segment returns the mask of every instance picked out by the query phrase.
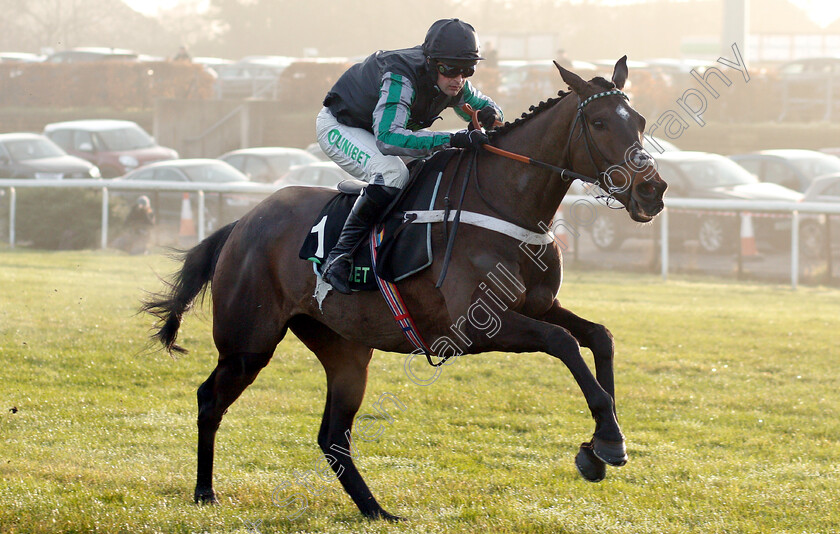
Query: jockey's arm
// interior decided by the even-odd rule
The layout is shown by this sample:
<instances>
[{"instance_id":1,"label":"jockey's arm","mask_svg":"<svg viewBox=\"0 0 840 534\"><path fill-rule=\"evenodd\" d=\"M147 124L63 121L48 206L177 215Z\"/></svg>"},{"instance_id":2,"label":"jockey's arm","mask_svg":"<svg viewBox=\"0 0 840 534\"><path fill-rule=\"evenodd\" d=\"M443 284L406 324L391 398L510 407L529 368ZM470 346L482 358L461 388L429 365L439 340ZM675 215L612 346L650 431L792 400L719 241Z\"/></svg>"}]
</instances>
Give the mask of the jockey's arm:
<instances>
[{"instance_id":1,"label":"jockey's arm","mask_svg":"<svg viewBox=\"0 0 840 534\"><path fill-rule=\"evenodd\" d=\"M475 110L480 110L488 106L494 108L500 121L504 121L504 116L500 107L490 98L483 94L468 81L466 81L463 89L461 98L457 106L453 108L456 114L464 120L470 122L473 118L466 113L461 109L466 103Z\"/></svg>"},{"instance_id":2,"label":"jockey's arm","mask_svg":"<svg viewBox=\"0 0 840 534\"><path fill-rule=\"evenodd\" d=\"M384 154L420 158L427 156L436 151L449 146L450 134L443 132L435 132L426 130L412 131L407 126L410 116L411 105L415 94L415 89L407 78L399 74L388 72L382 78L379 99L373 113L373 129L378 149Z\"/></svg>"}]
</instances>

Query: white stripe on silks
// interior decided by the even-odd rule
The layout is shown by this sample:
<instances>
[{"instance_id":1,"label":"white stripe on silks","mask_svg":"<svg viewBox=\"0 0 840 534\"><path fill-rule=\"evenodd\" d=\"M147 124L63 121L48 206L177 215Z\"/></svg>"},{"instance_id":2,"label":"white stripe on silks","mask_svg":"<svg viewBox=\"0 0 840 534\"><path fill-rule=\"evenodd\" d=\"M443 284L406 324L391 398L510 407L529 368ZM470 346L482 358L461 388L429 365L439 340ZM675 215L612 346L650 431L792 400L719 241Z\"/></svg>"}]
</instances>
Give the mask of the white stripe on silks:
<instances>
[{"instance_id":1,"label":"white stripe on silks","mask_svg":"<svg viewBox=\"0 0 840 534\"><path fill-rule=\"evenodd\" d=\"M552 235L548 233L539 233L533 232L503 220L474 212L462 211L460 217L460 222L498 232L531 245L541 245L550 243L554 240ZM409 222L414 223L434 223L443 222L445 210L424 210L422 211L405 211L406 216L404 220L408 220L409 214L417 217ZM456 211L450 211L448 221L454 221Z\"/></svg>"}]
</instances>

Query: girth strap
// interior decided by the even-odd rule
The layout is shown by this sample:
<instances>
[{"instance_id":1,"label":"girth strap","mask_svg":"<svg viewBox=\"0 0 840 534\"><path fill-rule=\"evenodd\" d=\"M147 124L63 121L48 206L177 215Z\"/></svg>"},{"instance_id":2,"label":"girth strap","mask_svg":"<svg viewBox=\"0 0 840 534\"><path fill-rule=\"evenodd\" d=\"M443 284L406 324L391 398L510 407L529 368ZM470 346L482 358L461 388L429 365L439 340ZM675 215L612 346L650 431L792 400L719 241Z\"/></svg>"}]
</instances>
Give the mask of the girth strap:
<instances>
[{"instance_id":1,"label":"girth strap","mask_svg":"<svg viewBox=\"0 0 840 534\"><path fill-rule=\"evenodd\" d=\"M462 211L460 217L462 223L480 227L500 233L531 245L543 245L553 242L553 236L548 233L537 233L523 228L501 219L478 213L466 211ZM404 221L412 224L431 223L438 223L444 221L445 210L419 210L415 211L405 211ZM454 220L455 212L449 212L448 221Z\"/></svg>"}]
</instances>

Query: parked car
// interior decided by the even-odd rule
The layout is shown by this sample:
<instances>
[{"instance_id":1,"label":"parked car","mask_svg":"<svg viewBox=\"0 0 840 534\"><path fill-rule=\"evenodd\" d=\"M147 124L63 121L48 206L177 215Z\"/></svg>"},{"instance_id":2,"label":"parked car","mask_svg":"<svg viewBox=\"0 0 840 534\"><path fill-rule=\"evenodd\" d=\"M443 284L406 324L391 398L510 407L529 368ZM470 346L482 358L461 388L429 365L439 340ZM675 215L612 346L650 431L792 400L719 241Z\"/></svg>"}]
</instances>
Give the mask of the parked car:
<instances>
[{"instance_id":1,"label":"parked car","mask_svg":"<svg viewBox=\"0 0 840 534\"><path fill-rule=\"evenodd\" d=\"M782 95L782 107L779 120L790 118L797 120L822 120L829 121L836 117L840 107L840 102L834 97L840 90L840 57L811 57L797 59L778 66L778 85Z\"/></svg>"},{"instance_id":2,"label":"parked car","mask_svg":"<svg viewBox=\"0 0 840 534\"><path fill-rule=\"evenodd\" d=\"M557 69L551 59L543 60L502 60L498 62L498 68L499 78L498 89L493 96L501 104L504 109L519 109L556 95L558 78ZM592 63L576 60L572 60L570 69L587 80L597 73L598 67Z\"/></svg>"},{"instance_id":3,"label":"parked car","mask_svg":"<svg viewBox=\"0 0 840 534\"><path fill-rule=\"evenodd\" d=\"M678 151L682 150L672 143L664 139L658 137L646 135L643 138L643 146L644 150L655 157L657 155L666 152Z\"/></svg>"},{"instance_id":4,"label":"parked car","mask_svg":"<svg viewBox=\"0 0 840 534\"><path fill-rule=\"evenodd\" d=\"M217 95L221 98L244 98L248 97L277 98L278 77L290 64L294 62L294 58L283 56L247 56L231 64L220 65L215 69L218 74L217 85Z\"/></svg>"},{"instance_id":5,"label":"parked car","mask_svg":"<svg viewBox=\"0 0 840 534\"><path fill-rule=\"evenodd\" d=\"M353 177L333 162L318 162L293 168L284 176L273 183L280 187L296 185L334 187L340 182Z\"/></svg>"},{"instance_id":6,"label":"parked car","mask_svg":"<svg viewBox=\"0 0 840 534\"><path fill-rule=\"evenodd\" d=\"M181 159L154 163L132 171L121 177L113 179L114 183L137 181L169 182L226 183L251 183L246 176L225 162L215 159L198 158L194 159ZM259 202L262 198L256 195L226 194L206 193L205 198L205 218L207 230L212 230L241 217ZM149 197L159 224L176 224L180 222L184 192L162 192L129 190L121 191L114 189L117 195L128 199L132 202L141 194ZM197 214L197 193L189 193L192 212ZM223 203L218 201L223 197Z\"/></svg>"},{"instance_id":7,"label":"parked car","mask_svg":"<svg viewBox=\"0 0 840 534\"><path fill-rule=\"evenodd\" d=\"M105 47L78 47L67 50L59 51L49 55L44 61L48 63L70 63L100 61L136 61L139 55L131 50Z\"/></svg>"},{"instance_id":8,"label":"parked car","mask_svg":"<svg viewBox=\"0 0 840 534\"><path fill-rule=\"evenodd\" d=\"M127 172L149 163L165 160L178 159L178 153L173 149L159 146L153 138L135 122L122 120L97 119L95 120L79 120L47 124L44 129L44 134L70 154L86 159L98 166L103 176L109 178L123 175Z\"/></svg>"},{"instance_id":9,"label":"parked car","mask_svg":"<svg viewBox=\"0 0 840 534\"><path fill-rule=\"evenodd\" d=\"M757 178L728 158L716 154L688 151L664 152L656 158L660 175L669 185L667 197L750 200L800 201L802 194L776 184L759 182ZM720 253L733 249L739 242L739 232L740 226L735 213L711 213L698 211L673 212L670 217L669 235L675 244L696 240L704 251L711 253ZM601 249L617 249L625 239L632 237L650 237L650 229L642 225L628 224L625 216L617 210L601 209L588 229L594 244ZM757 242L781 244L790 236L790 219L755 217L754 225Z\"/></svg>"},{"instance_id":10,"label":"parked car","mask_svg":"<svg viewBox=\"0 0 840 534\"><path fill-rule=\"evenodd\" d=\"M840 172L840 158L835 157L818 151L793 149L781 149L779 150L767 150L745 154L731 155L731 159L759 178L763 182L775 183L794 190L804 192L816 177L827 174Z\"/></svg>"},{"instance_id":11,"label":"parked car","mask_svg":"<svg viewBox=\"0 0 840 534\"><path fill-rule=\"evenodd\" d=\"M827 250L826 240L826 230L829 231L831 249L840 247L840 215L824 216L810 216L801 214L802 222L800 226L800 248L805 255L811 257L824 257ZM832 203L840 204L840 173L835 173L815 179L805 192L802 202L809 202ZM825 228L827 224L831 224L829 228Z\"/></svg>"},{"instance_id":12,"label":"parked car","mask_svg":"<svg viewBox=\"0 0 840 534\"><path fill-rule=\"evenodd\" d=\"M29 133L0 134L0 177L9 178L52 179L75 178L100 178L100 171L96 166L83 159L69 155L52 141L42 135Z\"/></svg>"},{"instance_id":13,"label":"parked car","mask_svg":"<svg viewBox=\"0 0 840 534\"><path fill-rule=\"evenodd\" d=\"M306 146L305 150L314 156L320 161L331 161L329 157L323 151L320 146L318 142L314 142Z\"/></svg>"},{"instance_id":14,"label":"parked car","mask_svg":"<svg viewBox=\"0 0 840 534\"><path fill-rule=\"evenodd\" d=\"M32 63L44 61L45 56L43 55L25 52L0 52L0 63Z\"/></svg>"},{"instance_id":15,"label":"parked car","mask_svg":"<svg viewBox=\"0 0 840 534\"><path fill-rule=\"evenodd\" d=\"M213 78L218 78L218 70L224 66L234 62L231 60L217 57L200 56L191 58L192 63L202 65L205 70L213 76Z\"/></svg>"},{"instance_id":16,"label":"parked car","mask_svg":"<svg viewBox=\"0 0 840 534\"><path fill-rule=\"evenodd\" d=\"M235 150L222 155L218 159L226 162L246 175L252 182L273 183L287 173L292 167L319 162L318 158L303 149L285 147L260 147Z\"/></svg>"}]
</instances>

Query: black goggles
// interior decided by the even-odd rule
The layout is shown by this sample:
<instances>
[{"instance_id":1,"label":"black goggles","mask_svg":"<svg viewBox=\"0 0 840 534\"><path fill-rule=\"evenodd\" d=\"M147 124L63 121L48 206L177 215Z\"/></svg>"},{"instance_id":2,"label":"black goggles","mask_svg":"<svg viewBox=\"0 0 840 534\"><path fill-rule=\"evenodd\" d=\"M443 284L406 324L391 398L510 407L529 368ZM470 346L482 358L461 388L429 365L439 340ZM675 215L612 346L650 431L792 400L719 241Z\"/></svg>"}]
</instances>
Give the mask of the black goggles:
<instances>
[{"instance_id":1,"label":"black goggles","mask_svg":"<svg viewBox=\"0 0 840 534\"><path fill-rule=\"evenodd\" d=\"M472 76L475 72L475 66L460 67L452 66L438 62L436 66L438 72L445 77L450 78L454 78L460 75L465 78Z\"/></svg>"}]
</instances>

